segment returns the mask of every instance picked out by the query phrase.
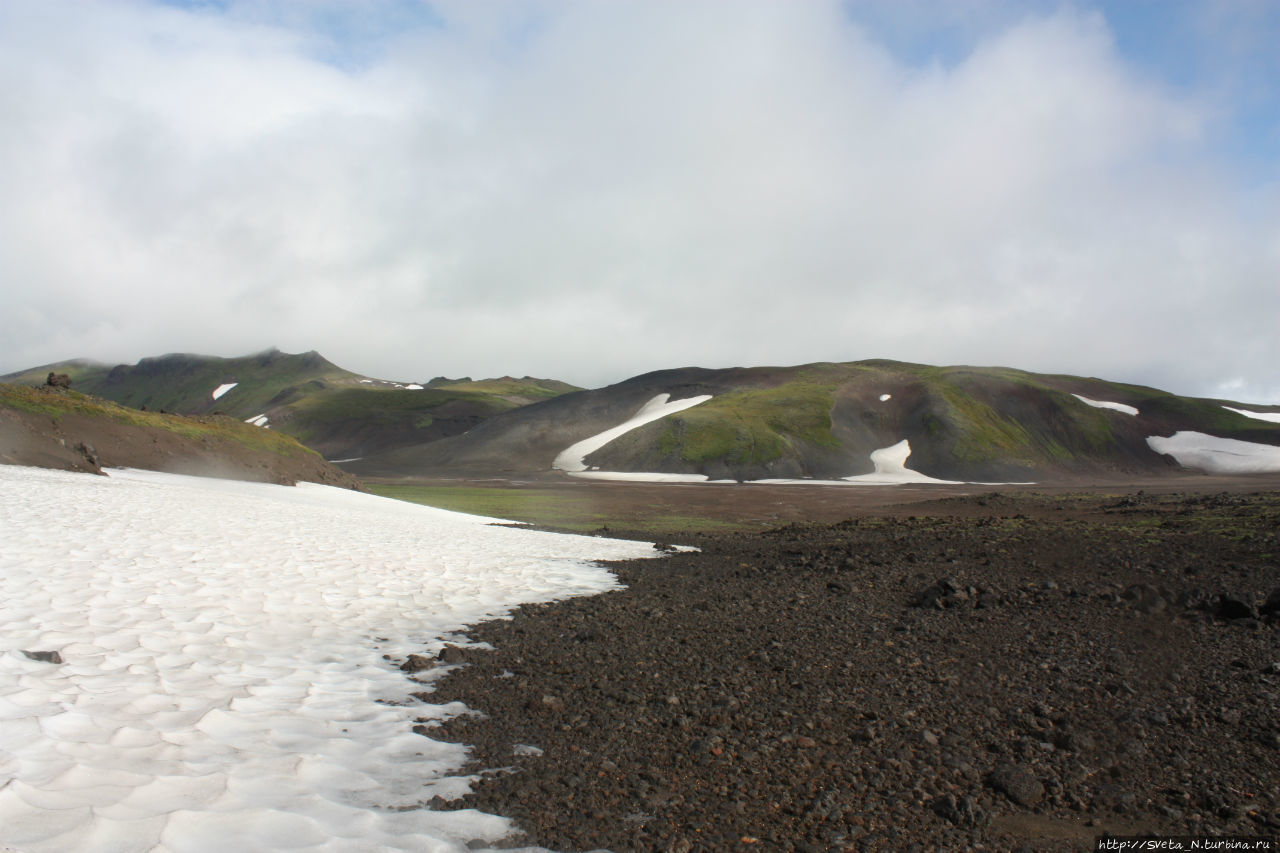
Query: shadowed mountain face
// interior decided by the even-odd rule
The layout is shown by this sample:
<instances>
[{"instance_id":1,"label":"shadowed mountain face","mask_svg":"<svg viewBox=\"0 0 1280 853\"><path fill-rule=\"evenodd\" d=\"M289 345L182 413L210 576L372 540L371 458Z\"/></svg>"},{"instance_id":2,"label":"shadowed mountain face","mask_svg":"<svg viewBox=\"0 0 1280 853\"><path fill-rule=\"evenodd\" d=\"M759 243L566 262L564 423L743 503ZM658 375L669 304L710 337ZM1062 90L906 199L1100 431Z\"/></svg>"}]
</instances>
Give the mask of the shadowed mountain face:
<instances>
[{"instance_id":1,"label":"shadowed mountain face","mask_svg":"<svg viewBox=\"0 0 1280 853\"><path fill-rule=\"evenodd\" d=\"M0 381L32 385L42 384L50 372L67 373L74 389L135 408L189 414L225 413L241 420L253 420L296 438L328 458L349 458L427 442L466 431L493 415L574 389L569 385L552 380L502 378L483 381L436 379L426 383L391 382L363 377L334 365L315 352L288 354L274 349L238 359L178 354L143 359L134 365L109 366L81 360L48 365L4 377Z\"/></svg>"},{"instance_id":2,"label":"shadowed mountain face","mask_svg":"<svg viewBox=\"0 0 1280 853\"><path fill-rule=\"evenodd\" d=\"M1005 368L939 367L884 361L720 370L689 368L645 374L606 388L576 392L496 415L464 434L367 458L347 467L364 476L503 473L524 474L549 471L558 454L575 443L626 422L659 393L673 400L709 394L713 399L630 430L586 456L586 465L606 471L705 475L711 479L840 478L873 472L872 451L909 441L908 468L941 479L975 481L1059 480L1073 477L1173 473L1184 470L1177 461L1150 448L1147 438L1191 431L1222 438L1280 447L1280 424L1236 413L1224 406L1268 411L1230 402L1179 397L1155 389L1079 377L1035 374Z\"/></svg>"}]
</instances>

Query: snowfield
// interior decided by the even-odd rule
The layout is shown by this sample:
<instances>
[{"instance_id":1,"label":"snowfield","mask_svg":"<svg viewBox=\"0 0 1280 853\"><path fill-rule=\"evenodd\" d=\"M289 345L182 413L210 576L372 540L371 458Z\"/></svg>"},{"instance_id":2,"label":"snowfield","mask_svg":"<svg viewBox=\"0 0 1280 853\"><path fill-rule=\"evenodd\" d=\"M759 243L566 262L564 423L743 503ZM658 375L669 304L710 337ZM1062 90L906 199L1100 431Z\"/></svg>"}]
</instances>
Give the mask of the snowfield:
<instances>
[{"instance_id":1,"label":"snowfield","mask_svg":"<svg viewBox=\"0 0 1280 853\"><path fill-rule=\"evenodd\" d=\"M509 820L472 811L438 812L417 808L433 796L456 797L469 783L457 774L467 748L412 734L415 719L442 719L466 709L421 703L408 695L429 688L398 671L397 663L411 653L432 654L467 625L502 614L518 604L599 592L617 584L594 560L655 556L650 545L493 526L490 521L319 485L287 487L123 470L106 477L0 465L0 817L0 843L28 853L51 851L460 851L500 839L512 829ZM63 663L42 661L23 653L57 651Z\"/></svg>"},{"instance_id":2,"label":"snowfield","mask_svg":"<svg viewBox=\"0 0 1280 853\"><path fill-rule=\"evenodd\" d=\"M1152 436L1147 438L1148 445L1158 453L1171 455L1184 467L1212 473L1227 474L1280 473L1280 447L1264 444L1217 437L1194 431L1180 431L1169 437Z\"/></svg>"}]
</instances>

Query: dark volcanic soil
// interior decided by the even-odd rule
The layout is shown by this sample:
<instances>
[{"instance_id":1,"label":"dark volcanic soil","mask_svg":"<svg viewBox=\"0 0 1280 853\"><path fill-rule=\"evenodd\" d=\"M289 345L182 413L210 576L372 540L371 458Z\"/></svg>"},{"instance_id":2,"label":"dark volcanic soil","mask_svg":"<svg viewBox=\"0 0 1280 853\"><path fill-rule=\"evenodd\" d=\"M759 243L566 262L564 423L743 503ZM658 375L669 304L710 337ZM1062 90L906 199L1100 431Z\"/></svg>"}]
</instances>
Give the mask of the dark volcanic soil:
<instances>
[{"instance_id":1,"label":"dark volcanic soil","mask_svg":"<svg viewBox=\"0 0 1280 853\"><path fill-rule=\"evenodd\" d=\"M461 699L476 712L430 730L431 736L473 743L474 771L485 773L473 796L437 807L472 807L514 817L525 833L511 842L574 851L1089 849L1101 833L1280 835L1280 494L1084 497L966 497L934 502L912 517L869 516L830 525L799 524L764 533L696 537L701 551L615 565L627 590L524 610L471 633L495 650L466 649L467 664L440 682L430 701Z\"/></svg>"}]
</instances>

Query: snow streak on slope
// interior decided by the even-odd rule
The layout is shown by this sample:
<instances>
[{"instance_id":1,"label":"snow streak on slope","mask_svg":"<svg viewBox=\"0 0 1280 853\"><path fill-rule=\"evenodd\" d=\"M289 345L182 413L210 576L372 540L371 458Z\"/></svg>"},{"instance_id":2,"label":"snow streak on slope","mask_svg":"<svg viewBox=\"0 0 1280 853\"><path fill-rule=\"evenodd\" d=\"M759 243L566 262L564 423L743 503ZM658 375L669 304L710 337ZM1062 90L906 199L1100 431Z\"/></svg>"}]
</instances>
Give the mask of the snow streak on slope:
<instances>
[{"instance_id":1,"label":"snow streak on slope","mask_svg":"<svg viewBox=\"0 0 1280 853\"><path fill-rule=\"evenodd\" d=\"M1275 423L1280 423L1280 413L1274 412L1257 412L1224 406L1223 408L1238 414L1254 419Z\"/></svg>"},{"instance_id":2,"label":"snow streak on slope","mask_svg":"<svg viewBox=\"0 0 1280 853\"><path fill-rule=\"evenodd\" d=\"M219 386L212 393L212 399L217 400L229 391L235 387L239 383L233 382L231 383L226 383Z\"/></svg>"},{"instance_id":3,"label":"snow streak on slope","mask_svg":"<svg viewBox=\"0 0 1280 853\"><path fill-rule=\"evenodd\" d=\"M596 592L616 586L613 577L589 560L653 556L650 545L486 525L486 520L312 484L287 487L139 472L112 472L111 478L0 465L0 842L28 853L117 850L398 850L465 851L468 840L495 841L511 830L508 820L471 811L437 812L415 808L437 794L450 798L466 789L466 780L452 775L464 760L465 746L436 742L410 732L416 718L442 718L464 709L419 704L407 694L424 689L382 658L437 650L451 632L525 602ZM23 651L58 651L62 664L31 660Z\"/></svg>"},{"instance_id":4,"label":"snow streak on slope","mask_svg":"<svg viewBox=\"0 0 1280 853\"><path fill-rule=\"evenodd\" d=\"M1072 396L1084 403L1092 407L1112 410L1135 416L1139 414L1139 410L1131 405L1113 402L1094 400L1074 393Z\"/></svg>"},{"instance_id":5,"label":"snow streak on slope","mask_svg":"<svg viewBox=\"0 0 1280 853\"><path fill-rule=\"evenodd\" d=\"M805 485L861 485L884 486L910 484L954 484L958 481L939 480L922 473L906 468L906 461L911 452L909 441L905 439L891 446L870 452L870 459L874 468L873 473L851 476L835 480L793 479L767 479L747 482L766 484Z\"/></svg>"},{"instance_id":6,"label":"snow streak on slope","mask_svg":"<svg viewBox=\"0 0 1280 853\"><path fill-rule=\"evenodd\" d=\"M552 468L572 474L587 471L586 457L622 435L648 423L711 400L711 395L701 395L668 403L670 395L663 393L652 398L628 420L612 428L571 445L559 454L553 462ZM595 476L602 476L610 472L602 472Z\"/></svg>"}]
</instances>

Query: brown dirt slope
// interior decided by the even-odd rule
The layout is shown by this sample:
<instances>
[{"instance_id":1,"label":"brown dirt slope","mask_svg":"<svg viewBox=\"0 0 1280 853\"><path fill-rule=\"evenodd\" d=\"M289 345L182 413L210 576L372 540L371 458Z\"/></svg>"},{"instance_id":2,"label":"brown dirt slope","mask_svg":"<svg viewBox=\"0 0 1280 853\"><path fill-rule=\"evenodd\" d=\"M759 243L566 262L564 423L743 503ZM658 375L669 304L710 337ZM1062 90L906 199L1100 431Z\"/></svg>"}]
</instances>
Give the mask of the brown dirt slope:
<instances>
[{"instance_id":1,"label":"brown dirt slope","mask_svg":"<svg viewBox=\"0 0 1280 853\"><path fill-rule=\"evenodd\" d=\"M73 391L0 385L0 464L25 465L102 474L102 468L129 467L175 473L288 484L306 481L359 489L359 480L324 461L320 456L290 438L219 415L197 417L141 412Z\"/></svg>"}]
</instances>

